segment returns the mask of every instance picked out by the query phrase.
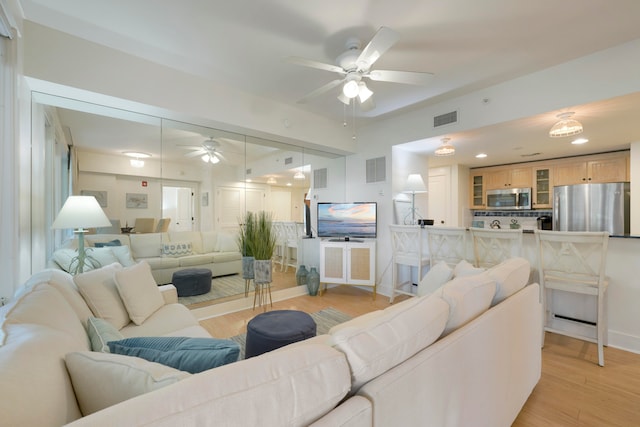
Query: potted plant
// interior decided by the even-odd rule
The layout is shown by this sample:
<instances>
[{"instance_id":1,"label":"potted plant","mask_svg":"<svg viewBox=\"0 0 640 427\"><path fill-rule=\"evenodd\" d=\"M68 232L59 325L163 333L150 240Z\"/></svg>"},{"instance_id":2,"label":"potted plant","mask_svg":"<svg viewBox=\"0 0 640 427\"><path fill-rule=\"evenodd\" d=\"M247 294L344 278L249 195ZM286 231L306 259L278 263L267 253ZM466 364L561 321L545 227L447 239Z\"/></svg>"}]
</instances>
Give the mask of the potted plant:
<instances>
[{"instance_id":1,"label":"potted plant","mask_svg":"<svg viewBox=\"0 0 640 427\"><path fill-rule=\"evenodd\" d=\"M271 269L272 258L276 244L276 236L272 228L272 215L270 212L260 211L254 215L255 222L252 234L249 234L247 240L249 248L254 259L254 282L258 284L271 282Z\"/></svg>"},{"instance_id":2,"label":"potted plant","mask_svg":"<svg viewBox=\"0 0 640 427\"><path fill-rule=\"evenodd\" d=\"M239 230L237 238L237 243L242 255L242 271L243 279L245 279L245 297L248 295L250 280L254 278L254 259L249 240L255 233L255 216L253 212L247 211L242 218L239 218Z\"/></svg>"}]
</instances>

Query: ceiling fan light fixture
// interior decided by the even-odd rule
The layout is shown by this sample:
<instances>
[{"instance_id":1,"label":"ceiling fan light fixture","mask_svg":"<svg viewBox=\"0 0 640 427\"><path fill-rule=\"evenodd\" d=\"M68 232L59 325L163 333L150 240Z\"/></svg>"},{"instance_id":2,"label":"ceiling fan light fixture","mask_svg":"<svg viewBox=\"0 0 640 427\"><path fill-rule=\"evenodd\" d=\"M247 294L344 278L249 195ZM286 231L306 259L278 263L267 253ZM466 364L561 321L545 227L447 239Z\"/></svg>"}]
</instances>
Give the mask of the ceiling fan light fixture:
<instances>
[{"instance_id":1,"label":"ceiling fan light fixture","mask_svg":"<svg viewBox=\"0 0 640 427\"><path fill-rule=\"evenodd\" d=\"M454 154L455 153L455 149L450 143L449 145L450 138L441 138L442 144L435 150L434 154L437 156L450 156Z\"/></svg>"},{"instance_id":2,"label":"ceiling fan light fixture","mask_svg":"<svg viewBox=\"0 0 640 427\"><path fill-rule=\"evenodd\" d=\"M306 178L303 172L302 171L298 171L294 174L293 179L296 180L304 180Z\"/></svg>"},{"instance_id":3,"label":"ceiling fan light fixture","mask_svg":"<svg viewBox=\"0 0 640 427\"><path fill-rule=\"evenodd\" d=\"M583 132L583 125L576 120L571 118L575 113L573 112L567 112L556 115L559 121L553 125L549 132L549 136L553 138L570 136L578 134Z\"/></svg>"},{"instance_id":4,"label":"ceiling fan light fixture","mask_svg":"<svg viewBox=\"0 0 640 427\"><path fill-rule=\"evenodd\" d=\"M129 160L132 167L140 168L144 167L145 161L138 158L133 158Z\"/></svg>"},{"instance_id":5,"label":"ceiling fan light fixture","mask_svg":"<svg viewBox=\"0 0 640 427\"><path fill-rule=\"evenodd\" d=\"M358 84L358 97L361 103L363 103L369 99L373 94L373 92L366 86L365 82L361 81Z\"/></svg>"},{"instance_id":6,"label":"ceiling fan light fixture","mask_svg":"<svg viewBox=\"0 0 640 427\"><path fill-rule=\"evenodd\" d=\"M346 97L351 99L356 97L359 93L359 89L358 82L355 80L349 80L344 84L342 92Z\"/></svg>"},{"instance_id":7,"label":"ceiling fan light fixture","mask_svg":"<svg viewBox=\"0 0 640 427\"><path fill-rule=\"evenodd\" d=\"M205 163L209 163L216 164L220 162L220 159L216 156L213 154L204 154L201 158Z\"/></svg>"}]
</instances>

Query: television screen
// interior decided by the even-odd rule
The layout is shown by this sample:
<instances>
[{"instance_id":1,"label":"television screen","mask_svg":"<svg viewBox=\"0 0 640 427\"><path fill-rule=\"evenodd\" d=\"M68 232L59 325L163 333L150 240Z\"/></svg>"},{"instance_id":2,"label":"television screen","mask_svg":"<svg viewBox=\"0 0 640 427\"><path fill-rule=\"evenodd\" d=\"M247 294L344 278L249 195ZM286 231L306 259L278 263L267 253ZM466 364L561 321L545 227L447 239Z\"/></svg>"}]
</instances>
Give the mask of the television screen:
<instances>
[{"instance_id":1,"label":"television screen","mask_svg":"<svg viewBox=\"0 0 640 427\"><path fill-rule=\"evenodd\" d=\"M377 207L376 202L338 203L327 202L320 202L317 204L318 212L317 216L318 228L317 226L318 237L330 237L343 238L347 237L362 238L375 238L377 231Z\"/></svg>"}]
</instances>

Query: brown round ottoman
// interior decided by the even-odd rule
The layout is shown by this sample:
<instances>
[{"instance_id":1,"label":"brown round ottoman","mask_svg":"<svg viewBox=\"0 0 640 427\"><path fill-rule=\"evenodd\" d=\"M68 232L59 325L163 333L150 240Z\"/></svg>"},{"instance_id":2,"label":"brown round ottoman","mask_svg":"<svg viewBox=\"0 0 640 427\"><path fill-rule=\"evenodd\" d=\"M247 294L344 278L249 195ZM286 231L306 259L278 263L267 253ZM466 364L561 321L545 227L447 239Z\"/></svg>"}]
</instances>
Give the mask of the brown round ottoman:
<instances>
[{"instance_id":1,"label":"brown round ottoman","mask_svg":"<svg viewBox=\"0 0 640 427\"><path fill-rule=\"evenodd\" d=\"M207 293L211 291L212 278L212 274L211 270L203 268L188 268L174 272L172 276L172 284L176 287L178 296L181 297L199 295Z\"/></svg>"},{"instance_id":2,"label":"brown round ottoman","mask_svg":"<svg viewBox=\"0 0 640 427\"><path fill-rule=\"evenodd\" d=\"M300 341L316 336L316 325L312 317L308 314L304 312L295 310L275 310L260 314L253 318L247 325L246 343L245 352L245 359L271 351L292 343Z\"/></svg>"}]
</instances>

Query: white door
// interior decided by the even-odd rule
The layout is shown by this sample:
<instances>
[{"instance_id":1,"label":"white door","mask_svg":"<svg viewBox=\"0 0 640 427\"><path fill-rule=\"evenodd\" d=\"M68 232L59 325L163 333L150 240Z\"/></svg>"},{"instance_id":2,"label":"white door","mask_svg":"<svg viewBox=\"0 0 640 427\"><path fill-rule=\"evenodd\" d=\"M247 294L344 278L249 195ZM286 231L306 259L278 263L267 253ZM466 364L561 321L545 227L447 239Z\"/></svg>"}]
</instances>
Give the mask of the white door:
<instances>
[{"instance_id":1,"label":"white door","mask_svg":"<svg viewBox=\"0 0 640 427\"><path fill-rule=\"evenodd\" d=\"M430 170L428 181L428 213L427 218L434 219L434 225L454 226L451 215L451 194L449 174L442 172L439 169L432 174Z\"/></svg>"},{"instance_id":2,"label":"white door","mask_svg":"<svg viewBox=\"0 0 640 427\"><path fill-rule=\"evenodd\" d=\"M194 227L194 192L192 188L186 187L163 186L163 197L162 218L171 218L171 222L169 226L169 230L174 231L192 231Z\"/></svg>"}]
</instances>

